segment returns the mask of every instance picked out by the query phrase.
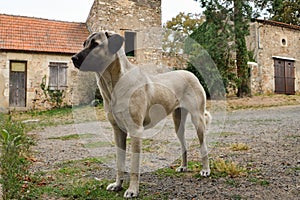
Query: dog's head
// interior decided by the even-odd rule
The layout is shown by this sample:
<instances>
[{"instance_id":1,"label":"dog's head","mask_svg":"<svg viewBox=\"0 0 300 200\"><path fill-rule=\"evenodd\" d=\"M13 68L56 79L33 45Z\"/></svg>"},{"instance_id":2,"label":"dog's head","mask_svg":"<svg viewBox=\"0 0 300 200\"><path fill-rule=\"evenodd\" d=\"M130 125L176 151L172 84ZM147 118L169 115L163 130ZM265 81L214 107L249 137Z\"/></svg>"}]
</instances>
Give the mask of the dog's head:
<instances>
[{"instance_id":1,"label":"dog's head","mask_svg":"<svg viewBox=\"0 0 300 200\"><path fill-rule=\"evenodd\" d=\"M83 50L72 56L72 60L76 68L77 68L83 71L90 71L103 72L116 58L115 54L119 51L123 44L124 38L116 33L110 32L101 31L96 33L91 34L84 43L83 46L84 46Z\"/></svg>"}]
</instances>

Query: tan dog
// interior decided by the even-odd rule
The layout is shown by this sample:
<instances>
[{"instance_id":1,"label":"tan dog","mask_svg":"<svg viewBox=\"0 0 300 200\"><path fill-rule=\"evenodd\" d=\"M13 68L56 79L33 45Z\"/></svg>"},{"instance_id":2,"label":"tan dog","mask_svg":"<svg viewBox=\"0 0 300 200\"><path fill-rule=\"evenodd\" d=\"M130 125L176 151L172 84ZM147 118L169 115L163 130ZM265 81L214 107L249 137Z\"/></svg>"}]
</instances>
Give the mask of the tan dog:
<instances>
[{"instance_id":1,"label":"tan dog","mask_svg":"<svg viewBox=\"0 0 300 200\"><path fill-rule=\"evenodd\" d=\"M128 135L131 137L131 145L132 152L131 157L130 184L123 197L129 198L138 196L139 190L139 177L140 165L141 141L146 130L154 126L168 115L172 113L175 126L176 133L181 144L182 152L182 165L176 170L179 172L187 171L187 148L184 133L187 114L190 113L192 121L196 129L200 144L200 150L202 157L203 170L200 172L202 176L209 176L210 172L206 142L205 141L205 130L211 119L210 115L206 110L206 95L204 90L198 80L192 73L182 70L174 71L156 75L150 75L144 72L138 67L131 64L126 57L122 47L124 40L122 36L111 32L99 32L90 35L84 43L84 49L72 57L73 62L76 67L83 71L95 71L98 83L104 102L104 106L108 118L113 128L115 141L117 149L117 173L116 182L108 185L107 190L116 191L121 190L124 177L126 149L126 139Z\"/></svg>"}]
</instances>

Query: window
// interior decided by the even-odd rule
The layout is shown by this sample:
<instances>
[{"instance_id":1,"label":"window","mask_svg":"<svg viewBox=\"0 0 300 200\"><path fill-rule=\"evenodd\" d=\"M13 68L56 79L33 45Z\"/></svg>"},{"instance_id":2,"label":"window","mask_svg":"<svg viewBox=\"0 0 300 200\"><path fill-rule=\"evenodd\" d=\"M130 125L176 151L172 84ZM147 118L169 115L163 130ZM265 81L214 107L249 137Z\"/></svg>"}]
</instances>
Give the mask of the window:
<instances>
[{"instance_id":1,"label":"window","mask_svg":"<svg viewBox=\"0 0 300 200\"><path fill-rule=\"evenodd\" d=\"M135 53L136 47L136 32L130 31L126 31L125 34L125 50L126 56L133 56L134 58L136 51Z\"/></svg>"},{"instance_id":2,"label":"window","mask_svg":"<svg viewBox=\"0 0 300 200\"><path fill-rule=\"evenodd\" d=\"M50 62L49 67L49 89L52 90L64 90L67 86L67 63L54 62Z\"/></svg>"}]
</instances>

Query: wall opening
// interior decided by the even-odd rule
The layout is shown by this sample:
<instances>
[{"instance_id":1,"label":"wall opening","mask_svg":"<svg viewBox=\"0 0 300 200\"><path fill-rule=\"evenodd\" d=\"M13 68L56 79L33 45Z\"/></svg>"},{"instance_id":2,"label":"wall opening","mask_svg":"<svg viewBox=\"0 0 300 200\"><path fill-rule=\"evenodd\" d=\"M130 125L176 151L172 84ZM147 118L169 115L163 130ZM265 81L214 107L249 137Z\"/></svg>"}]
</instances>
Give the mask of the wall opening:
<instances>
[{"instance_id":1,"label":"wall opening","mask_svg":"<svg viewBox=\"0 0 300 200\"><path fill-rule=\"evenodd\" d=\"M126 56L130 56L132 57L136 56L136 32L132 31L125 31L125 50Z\"/></svg>"}]
</instances>

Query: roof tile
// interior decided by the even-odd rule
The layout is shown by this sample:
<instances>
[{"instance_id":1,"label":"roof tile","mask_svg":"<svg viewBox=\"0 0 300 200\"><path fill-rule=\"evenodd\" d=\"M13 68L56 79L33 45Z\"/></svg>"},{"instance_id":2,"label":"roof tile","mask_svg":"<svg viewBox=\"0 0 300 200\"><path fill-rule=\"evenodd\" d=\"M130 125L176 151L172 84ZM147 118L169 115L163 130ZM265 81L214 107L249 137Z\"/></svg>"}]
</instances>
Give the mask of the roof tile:
<instances>
[{"instance_id":1,"label":"roof tile","mask_svg":"<svg viewBox=\"0 0 300 200\"><path fill-rule=\"evenodd\" d=\"M75 53L82 49L82 44L84 40L88 37L89 33L85 23L71 22L58 21L38 18L28 17L0 14L0 50L13 50L32 51L41 52L64 53Z\"/></svg>"}]
</instances>

